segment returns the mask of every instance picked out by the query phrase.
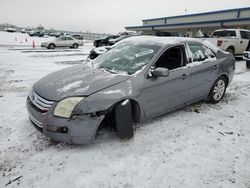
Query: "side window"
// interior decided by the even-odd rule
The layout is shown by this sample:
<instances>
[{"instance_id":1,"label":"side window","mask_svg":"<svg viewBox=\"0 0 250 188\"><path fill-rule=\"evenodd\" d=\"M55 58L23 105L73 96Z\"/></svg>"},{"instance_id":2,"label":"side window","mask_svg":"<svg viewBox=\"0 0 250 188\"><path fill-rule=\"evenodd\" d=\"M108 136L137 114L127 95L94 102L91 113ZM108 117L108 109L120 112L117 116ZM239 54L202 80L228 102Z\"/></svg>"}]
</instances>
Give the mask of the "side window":
<instances>
[{"instance_id":1,"label":"side window","mask_svg":"<svg viewBox=\"0 0 250 188\"><path fill-rule=\"evenodd\" d=\"M236 32L234 31L226 31L225 33L225 37L236 37Z\"/></svg>"},{"instance_id":2,"label":"side window","mask_svg":"<svg viewBox=\"0 0 250 188\"><path fill-rule=\"evenodd\" d=\"M213 36L216 37L236 37L236 32L234 31L230 31L224 30L226 31L218 31L213 33Z\"/></svg>"},{"instance_id":3,"label":"side window","mask_svg":"<svg viewBox=\"0 0 250 188\"><path fill-rule=\"evenodd\" d=\"M240 31L241 35L241 38L244 39L250 39L250 32L244 31Z\"/></svg>"},{"instance_id":4,"label":"side window","mask_svg":"<svg viewBox=\"0 0 250 188\"><path fill-rule=\"evenodd\" d=\"M199 61L204 61L206 59L206 55L204 49L202 45L197 43L197 44L195 43L191 43L193 44L188 44L192 57L192 61L194 62Z\"/></svg>"},{"instance_id":5,"label":"side window","mask_svg":"<svg viewBox=\"0 0 250 188\"><path fill-rule=\"evenodd\" d=\"M213 33L213 37L218 37L222 36L222 31L217 31Z\"/></svg>"},{"instance_id":6,"label":"side window","mask_svg":"<svg viewBox=\"0 0 250 188\"><path fill-rule=\"evenodd\" d=\"M71 38L67 37L66 39L69 41L74 40Z\"/></svg>"},{"instance_id":7,"label":"side window","mask_svg":"<svg viewBox=\"0 0 250 188\"><path fill-rule=\"evenodd\" d=\"M216 56L214 52L210 49L207 47L203 45L201 46L203 47L205 54L206 58L215 58Z\"/></svg>"},{"instance_id":8,"label":"side window","mask_svg":"<svg viewBox=\"0 0 250 188\"><path fill-rule=\"evenodd\" d=\"M182 47L181 46L177 46L169 49L164 52L157 61L155 65L155 68L160 67L166 68L170 70L171 70L184 66L184 51Z\"/></svg>"},{"instance_id":9,"label":"side window","mask_svg":"<svg viewBox=\"0 0 250 188\"><path fill-rule=\"evenodd\" d=\"M204 60L211 58L215 58L215 54L210 49L203 45L198 43L191 43L189 44L188 44L192 58L192 62L202 61L206 61Z\"/></svg>"}]
</instances>

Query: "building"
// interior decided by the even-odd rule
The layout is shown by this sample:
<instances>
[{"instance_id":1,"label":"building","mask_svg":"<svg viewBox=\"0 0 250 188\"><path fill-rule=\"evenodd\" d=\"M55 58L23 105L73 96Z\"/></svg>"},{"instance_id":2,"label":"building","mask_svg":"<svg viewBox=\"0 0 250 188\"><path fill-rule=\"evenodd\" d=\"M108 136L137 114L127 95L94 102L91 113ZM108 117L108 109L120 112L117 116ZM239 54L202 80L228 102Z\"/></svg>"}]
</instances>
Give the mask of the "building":
<instances>
[{"instance_id":1,"label":"building","mask_svg":"<svg viewBox=\"0 0 250 188\"><path fill-rule=\"evenodd\" d=\"M166 17L150 19L142 20L143 24L142 26L133 26L125 27L127 31L132 31L141 32L146 35L166 35L164 36L179 34L179 36L183 36L196 37L200 36L201 32L209 34L210 33L217 29L226 28L235 28L250 29L250 7L245 7L247 8L242 8L226 10L217 11L209 12L194 14Z\"/></svg>"}]
</instances>

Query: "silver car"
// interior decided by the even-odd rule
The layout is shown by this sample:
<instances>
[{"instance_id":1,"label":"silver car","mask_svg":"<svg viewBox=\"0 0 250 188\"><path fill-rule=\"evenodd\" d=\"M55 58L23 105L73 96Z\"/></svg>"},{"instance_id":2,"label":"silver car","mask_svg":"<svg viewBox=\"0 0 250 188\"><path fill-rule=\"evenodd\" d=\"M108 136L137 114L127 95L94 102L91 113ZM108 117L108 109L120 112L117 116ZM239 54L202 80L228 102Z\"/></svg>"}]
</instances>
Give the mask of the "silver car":
<instances>
[{"instance_id":1,"label":"silver car","mask_svg":"<svg viewBox=\"0 0 250 188\"><path fill-rule=\"evenodd\" d=\"M45 47L49 49L55 49L57 47L66 47L75 48L75 49L79 47L79 46L83 46L83 41L75 39L75 38L67 36L62 36L64 37L60 37L52 41L46 42L41 43L41 47Z\"/></svg>"},{"instance_id":2,"label":"silver car","mask_svg":"<svg viewBox=\"0 0 250 188\"><path fill-rule=\"evenodd\" d=\"M221 51L209 43L205 41L186 38L175 38L153 37L140 36L126 39L116 44L111 50L95 59L94 61L87 64L75 66L50 74L34 84L27 99L27 107L29 116L34 125L45 135L56 141L79 144L87 144L94 140L98 128L108 125L114 126L117 133L120 138L131 138L133 135L133 122L142 122L174 110L201 100L205 100L214 103L219 102L223 97L227 87L233 77L235 69L235 60L232 54Z\"/></svg>"}]
</instances>

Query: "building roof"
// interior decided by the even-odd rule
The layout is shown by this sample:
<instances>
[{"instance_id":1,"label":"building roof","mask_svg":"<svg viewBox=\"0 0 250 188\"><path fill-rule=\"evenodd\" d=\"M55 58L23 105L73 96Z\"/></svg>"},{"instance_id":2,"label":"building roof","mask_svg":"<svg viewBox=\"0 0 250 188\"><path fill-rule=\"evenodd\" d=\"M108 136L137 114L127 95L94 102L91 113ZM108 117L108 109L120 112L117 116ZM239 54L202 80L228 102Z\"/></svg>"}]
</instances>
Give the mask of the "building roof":
<instances>
[{"instance_id":1,"label":"building roof","mask_svg":"<svg viewBox=\"0 0 250 188\"><path fill-rule=\"evenodd\" d=\"M194 14L175 16L150 19L143 20L143 25L141 26L134 26L124 27L128 30L140 30L153 29L151 30L158 29L183 28L184 27L222 27L230 25L241 24L246 24L250 25L250 7L245 7L247 8L242 8L225 10L209 12Z\"/></svg>"},{"instance_id":2,"label":"building roof","mask_svg":"<svg viewBox=\"0 0 250 188\"><path fill-rule=\"evenodd\" d=\"M162 19L179 18L185 17L196 16L208 15L222 13L232 12L235 11L250 10L250 7L246 7L242 8L238 8L230 9L222 10L207 12L200 13L190 14L180 15L176 16L164 17L155 18L149 19L145 19L141 21L149 21Z\"/></svg>"}]
</instances>

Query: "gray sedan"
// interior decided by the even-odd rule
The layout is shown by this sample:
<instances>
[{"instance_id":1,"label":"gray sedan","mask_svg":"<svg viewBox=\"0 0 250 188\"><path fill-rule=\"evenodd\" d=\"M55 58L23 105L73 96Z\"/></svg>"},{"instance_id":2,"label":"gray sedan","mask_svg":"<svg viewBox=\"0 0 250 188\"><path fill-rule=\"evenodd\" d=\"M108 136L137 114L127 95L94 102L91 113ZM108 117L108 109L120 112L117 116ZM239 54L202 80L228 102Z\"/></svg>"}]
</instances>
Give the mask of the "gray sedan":
<instances>
[{"instance_id":1,"label":"gray sedan","mask_svg":"<svg viewBox=\"0 0 250 188\"><path fill-rule=\"evenodd\" d=\"M114 126L117 133L120 138L131 138L133 135L133 122L142 122L201 100L205 100L215 104L223 98L227 87L233 77L235 68L235 58L229 53L223 52L207 42L188 38L174 38L152 37L141 36L126 39L118 43L109 51L88 64L74 66L51 74L43 78L34 84L27 99L27 107L29 116L34 125L45 135L56 141L79 144L87 144L94 140L98 128L109 125Z\"/></svg>"}]
</instances>

